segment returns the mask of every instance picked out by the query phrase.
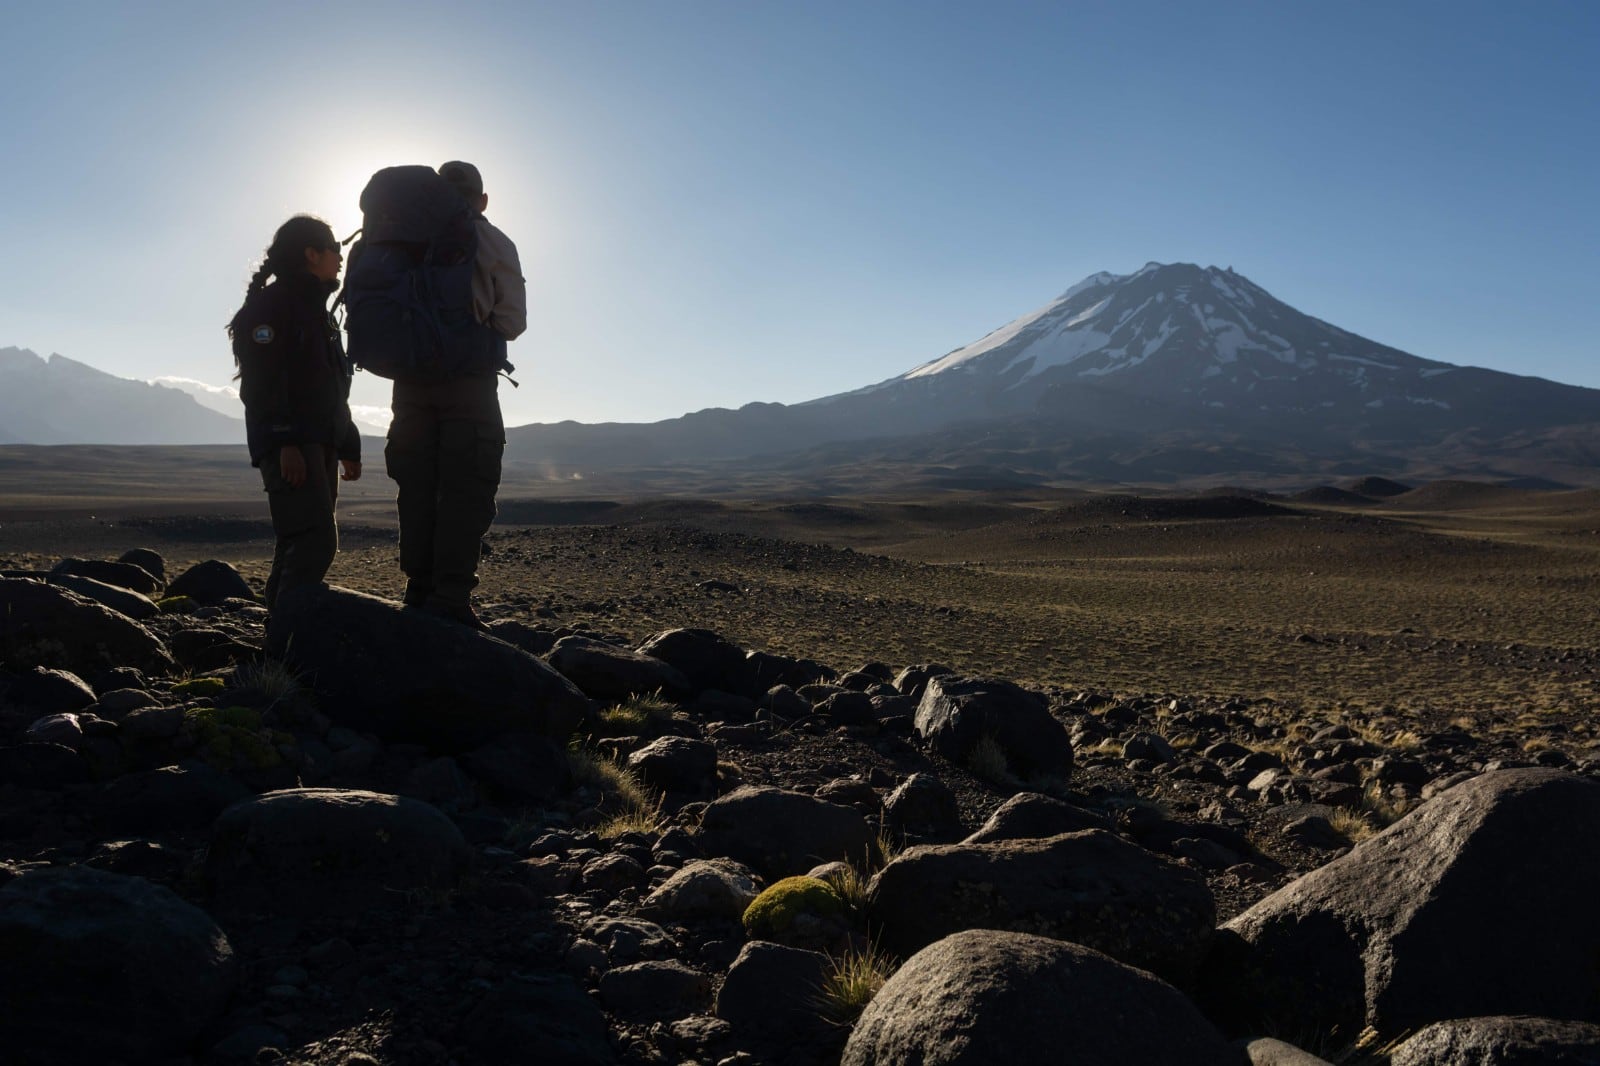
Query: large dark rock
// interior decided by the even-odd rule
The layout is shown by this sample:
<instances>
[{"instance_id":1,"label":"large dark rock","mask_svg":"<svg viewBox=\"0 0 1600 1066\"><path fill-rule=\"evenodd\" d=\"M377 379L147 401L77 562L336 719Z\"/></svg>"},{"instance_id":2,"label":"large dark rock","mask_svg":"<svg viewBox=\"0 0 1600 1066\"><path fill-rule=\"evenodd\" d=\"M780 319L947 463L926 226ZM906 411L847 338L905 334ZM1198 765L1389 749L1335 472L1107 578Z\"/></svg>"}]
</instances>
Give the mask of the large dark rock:
<instances>
[{"instance_id":1,"label":"large dark rock","mask_svg":"<svg viewBox=\"0 0 1600 1066\"><path fill-rule=\"evenodd\" d=\"M47 579L50 584L66 589L109 608L137 621L144 621L161 613L154 602L141 593L81 575L71 574L51 574Z\"/></svg>"},{"instance_id":2,"label":"large dark rock","mask_svg":"<svg viewBox=\"0 0 1600 1066\"><path fill-rule=\"evenodd\" d=\"M252 795L248 788L232 777L201 761L185 766L170 766L125 775L107 783L88 802L89 815L98 830L115 833L158 833L199 828L211 825L222 811Z\"/></svg>"},{"instance_id":3,"label":"large dark rock","mask_svg":"<svg viewBox=\"0 0 1600 1066\"><path fill-rule=\"evenodd\" d=\"M12 680L0 695L12 705L31 709L44 714L67 713L82 710L93 704L97 698L92 688L74 673L38 666Z\"/></svg>"},{"instance_id":4,"label":"large dark rock","mask_svg":"<svg viewBox=\"0 0 1600 1066\"><path fill-rule=\"evenodd\" d=\"M1600 1025L1543 1018L1502 1016L1470 1018L1433 1023L1408 1038L1391 1053L1390 1066L1556 1066L1600 1066Z\"/></svg>"},{"instance_id":5,"label":"large dark rock","mask_svg":"<svg viewBox=\"0 0 1600 1066\"><path fill-rule=\"evenodd\" d=\"M67 590L37 580L0 578L0 659L66 668L83 675L118 666L133 666L147 673L167 674L175 665L161 641L148 629L124 615Z\"/></svg>"},{"instance_id":6,"label":"large dark rock","mask_svg":"<svg viewBox=\"0 0 1600 1066\"><path fill-rule=\"evenodd\" d=\"M705 809L696 841L707 856L726 856L747 864L771 880L802 874L818 864L838 860L864 865L876 851L875 835L862 815L854 809L795 792L764 786L745 786L713 802Z\"/></svg>"},{"instance_id":7,"label":"large dark rock","mask_svg":"<svg viewBox=\"0 0 1600 1066\"><path fill-rule=\"evenodd\" d=\"M118 562L136 565L164 584L166 577L165 559L158 552L148 548L134 548L126 551L118 558Z\"/></svg>"},{"instance_id":8,"label":"large dark rock","mask_svg":"<svg viewBox=\"0 0 1600 1066\"><path fill-rule=\"evenodd\" d=\"M463 768L474 777L488 786L496 797L515 803L540 803L549 801L568 792L572 785L572 772L564 748L550 737L535 733L519 732L503 735L494 741L466 754L461 760Z\"/></svg>"},{"instance_id":9,"label":"large dark rock","mask_svg":"<svg viewBox=\"0 0 1600 1066\"><path fill-rule=\"evenodd\" d=\"M470 751L506 733L527 731L558 737L570 735L588 715L592 705L581 692L542 661L488 635L422 611L406 610L394 602L335 587L309 586L281 594L268 627L267 646L272 653L288 660L317 694L319 709L337 723L393 741L417 742L445 751Z\"/></svg>"},{"instance_id":10,"label":"large dark rock","mask_svg":"<svg viewBox=\"0 0 1600 1066\"><path fill-rule=\"evenodd\" d=\"M214 826L206 871L219 903L227 908L293 914L359 911L402 904L410 893L422 895L452 889L471 858L470 848L454 824L436 808L417 800L369 792L328 789L290 789L244 801L223 812Z\"/></svg>"},{"instance_id":11,"label":"large dark rock","mask_svg":"<svg viewBox=\"0 0 1600 1066\"><path fill-rule=\"evenodd\" d=\"M718 775L716 747L709 742L676 736L663 736L627 756L627 765L650 787L661 791L694 794L714 794Z\"/></svg>"},{"instance_id":12,"label":"large dark rock","mask_svg":"<svg viewBox=\"0 0 1600 1066\"><path fill-rule=\"evenodd\" d=\"M1215 902L1201 875L1099 829L1045 839L915 847L901 854L873 877L868 890L868 914L885 950L904 957L956 931L979 928L1027 932L1083 944L1180 984L1188 982L1205 954L1215 922Z\"/></svg>"},{"instance_id":13,"label":"large dark rock","mask_svg":"<svg viewBox=\"0 0 1600 1066\"><path fill-rule=\"evenodd\" d=\"M917 953L889 979L863 1012L846 1045L841 1066L994 1066L1055 1066L1062 1063L1090 1066L1238 1066L1240 1057L1180 992L1148 974L1080 945L1016 932L970 930L947 937Z\"/></svg>"},{"instance_id":14,"label":"large dark rock","mask_svg":"<svg viewBox=\"0 0 1600 1066\"><path fill-rule=\"evenodd\" d=\"M922 842L944 842L962 837L959 807L955 794L934 775L916 772L883 800L883 825L901 837Z\"/></svg>"},{"instance_id":15,"label":"large dark rock","mask_svg":"<svg viewBox=\"0 0 1600 1066\"><path fill-rule=\"evenodd\" d=\"M56 575L68 575L84 577L122 589L132 591L148 597L160 593L162 586L161 581L142 567L132 563L72 558L66 558L57 563L51 572Z\"/></svg>"},{"instance_id":16,"label":"large dark rock","mask_svg":"<svg viewBox=\"0 0 1600 1066\"><path fill-rule=\"evenodd\" d=\"M29 742L10 746L0 746L0 786L13 785L29 789L56 790L88 780L88 766L76 749L58 743L42 742Z\"/></svg>"},{"instance_id":17,"label":"large dark rock","mask_svg":"<svg viewBox=\"0 0 1600 1066\"><path fill-rule=\"evenodd\" d=\"M1594 905L1594 886L1600 883L1600 783L1555 770L1519 769L1484 774L1450 789L1350 852L1269 896L1219 930L1206 973L1212 1014L1239 1028L1270 1022L1298 1030L1357 1032L1369 1024L1381 1034L1393 1034L1449 1019L1513 1013L1600 1021L1600 996L1596 996L1596 959L1600 957L1600 909Z\"/></svg>"},{"instance_id":18,"label":"large dark rock","mask_svg":"<svg viewBox=\"0 0 1600 1066\"><path fill-rule=\"evenodd\" d=\"M169 648L175 659L189 671L204 672L254 660L259 657L261 648L240 640L230 632L205 626L194 626L177 630L168 637Z\"/></svg>"},{"instance_id":19,"label":"large dark rock","mask_svg":"<svg viewBox=\"0 0 1600 1066\"><path fill-rule=\"evenodd\" d=\"M6 1044L0 1056L15 1063L71 1063L114 1060L149 1062L183 1054L224 1009L235 979L235 964L228 940L208 916L166 889L139 878L78 867L32 871L0 887L0 1028Z\"/></svg>"},{"instance_id":20,"label":"large dark rock","mask_svg":"<svg viewBox=\"0 0 1600 1066\"><path fill-rule=\"evenodd\" d=\"M1088 829L1112 829L1109 819L1042 794L1025 792L1014 795L993 812L983 825L963 842L970 844L985 843L1016 839L1040 839Z\"/></svg>"},{"instance_id":21,"label":"large dark rock","mask_svg":"<svg viewBox=\"0 0 1600 1066\"><path fill-rule=\"evenodd\" d=\"M1022 778L1069 778L1074 765L1071 739L1062 725L1051 716L1045 698L1006 681L945 675L927 678L914 720L917 734L929 740L940 754L956 763L970 764L975 748L987 740L997 745L1009 772Z\"/></svg>"},{"instance_id":22,"label":"large dark rock","mask_svg":"<svg viewBox=\"0 0 1600 1066\"><path fill-rule=\"evenodd\" d=\"M761 892L753 871L728 859L692 860L651 892L640 906L645 915L682 922L708 918L737 921Z\"/></svg>"},{"instance_id":23,"label":"large dark rock","mask_svg":"<svg viewBox=\"0 0 1600 1066\"><path fill-rule=\"evenodd\" d=\"M168 597L185 596L202 605L215 605L229 599L257 600L254 591L240 573L230 564L217 560L209 560L194 565L172 581L165 590Z\"/></svg>"},{"instance_id":24,"label":"large dark rock","mask_svg":"<svg viewBox=\"0 0 1600 1066\"><path fill-rule=\"evenodd\" d=\"M744 676L745 651L716 633L701 629L676 629L662 632L648 639L637 650L669 664L678 670L695 692L707 689L737 691Z\"/></svg>"},{"instance_id":25,"label":"large dark rock","mask_svg":"<svg viewBox=\"0 0 1600 1066\"><path fill-rule=\"evenodd\" d=\"M682 673L663 660L631 649L618 647L587 637L569 636L559 639L547 657L548 663L586 695L598 701L621 701L637 695L660 693L670 699L689 696L690 684Z\"/></svg>"},{"instance_id":26,"label":"large dark rock","mask_svg":"<svg viewBox=\"0 0 1600 1066\"><path fill-rule=\"evenodd\" d=\"M786 1043L811 1041L825 1035L833 1024L824 1011L822 992L831 965L824 954L762 941L747 942L732 965L716 997L715 1014L731 1024L737 1033L749 1041Z\"/></svg>"}]
</instances>

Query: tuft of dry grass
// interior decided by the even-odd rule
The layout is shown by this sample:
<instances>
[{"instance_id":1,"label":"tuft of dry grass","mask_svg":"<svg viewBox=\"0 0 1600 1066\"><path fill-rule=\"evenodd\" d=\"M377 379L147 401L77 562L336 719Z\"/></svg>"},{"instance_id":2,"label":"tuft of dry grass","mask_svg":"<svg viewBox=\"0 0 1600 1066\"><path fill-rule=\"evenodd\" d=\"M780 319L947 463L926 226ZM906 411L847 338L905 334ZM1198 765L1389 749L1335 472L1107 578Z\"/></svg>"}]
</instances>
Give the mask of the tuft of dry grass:
<instances>
[{"instance_id":1,"label":"tuft of dry grass","mask_svg":"<svg viewBox=\"0 0 1600 1066\"><path fill-rule=\"evenodd\" d=\"M1405 801L1395 799L1387 793L1379 782L1374 781L1368 783L1363 792L1362 807L1368 818L1382 828L1386 828L1408 813L1410 807Z\"/></svg>"},{"instance_id":2,"label":"tuft of dry grass","mask_svg":"<svg viewBox=\"0 0 1600 1066\"><path fill-rule=\"evenodd\" d=\"M596 807L607 814L607 818L595 831L604 839L611 839L629 832L652 832L660 820L660 801L632 770L611 759L599 756L584 747L569 748L568 757L575 784L595 788L600 794Z\"/></svg>"},{"instance_id":3,"label":"tuft of dry grass","mask_svg":"<svg viewBox=\"0 0 1600 1066\"><path fill-rule=\"evenodd\" d=\"M662 732L671 719L675 706L658 692L651 694L638 695L599 712L600 736L629 736L656 735Z\"/></svg>"},{"instance_id":4,"label":"tuft of dry grass","mask_svg":"<svg viewBox=\"0 0 1600 1066\"><path fill-rule=\"evenodd\" d=\"M841 1026L852 1026L873 998L897 969L897 963L870 944L864 951L852 950L830 960L830 970L824 981L822 993L827 1015Z\"/></svg>"},{"instance_id":5,"label":"tuft of dry grass","mask_svg":"<svg viewBox=\"0 0 1600 1066\"><path fill-rule=\"evenodd\" d=\"M233 681L235 688L259 700L269 708L294 697L300 693L301 687L297 674L283 661L270 658L261 658L251 662L242 663L234 670Z\"/></svg>"},{"instance_id":6,"label":"tuft of dry grass","mask_svg":"<svg viewBox=\"0 0 1600 1066\"><path fill-rule=\"evenodd\" d=\"M1363 811L1347 808L1334 808L1328 817L1329 823L1337 833L1352 844L1357 843L1374 835L1377 831Z\"/></svg>"},{"instance_id":7,"label":"tuft of dry grass","mask_svg":"<svg viewBox=\"0 0 1600 1066\"><path fill-rule=\"evenodd\" d=\"M985 735L979 739L967 756L968 768L979 778L994 784L1012 784L1013 780L1003 748L992 736Z\"/></svg>"}]
</instances>

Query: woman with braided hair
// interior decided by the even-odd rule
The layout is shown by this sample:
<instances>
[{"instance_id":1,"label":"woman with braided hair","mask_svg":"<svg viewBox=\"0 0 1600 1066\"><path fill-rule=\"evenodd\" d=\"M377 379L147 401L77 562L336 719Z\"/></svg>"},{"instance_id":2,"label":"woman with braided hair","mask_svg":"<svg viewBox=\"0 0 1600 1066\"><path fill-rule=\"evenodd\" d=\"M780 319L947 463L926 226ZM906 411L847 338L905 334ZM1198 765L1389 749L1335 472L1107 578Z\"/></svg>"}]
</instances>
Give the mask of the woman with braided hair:
<instances>
[{"instance_id":1,"label":"woman with braided hair","mask_svg":"<svg viewBox=\"0 0 1600 1066\"><path fill-rule=\"evenodd\" d=\"M251 463L261 470L277 544L264 595L270 612L281 594L297 586L321 583L337 551L337 531L334 514L338 480L356 480L361 474L359 434L347 408L351 373L335 323L327 310L327 298L337 289L342 260L341 248L326 221L299 214L279 228L228 329L237 366Z\"/></svg>"}]
</instances>

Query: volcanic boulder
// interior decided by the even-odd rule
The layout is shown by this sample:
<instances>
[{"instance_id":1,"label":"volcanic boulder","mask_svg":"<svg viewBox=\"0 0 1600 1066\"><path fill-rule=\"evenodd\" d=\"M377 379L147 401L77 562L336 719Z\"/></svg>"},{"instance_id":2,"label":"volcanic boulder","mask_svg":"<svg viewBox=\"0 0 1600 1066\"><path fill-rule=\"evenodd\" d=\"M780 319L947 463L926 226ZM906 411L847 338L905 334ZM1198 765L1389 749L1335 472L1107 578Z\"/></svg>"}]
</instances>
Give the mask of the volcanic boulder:
<instances>
[{"instance_id":1,"label":"volcanic boulder","mask_svg":"<svg viewBox=\"0 0 1600 1066\"><path fill-rule=\"evenodd\" d=\"M1201 875L1101 830L1089 830L1046 839L913 847L896 858L874 876L868 890L868 913L884 948L903 957L957 931L978 928L1027 932L1082 944L1183 985L1206 953L1215 920L1215 902Z\"/></svg>"},{"instance_id":2,"label":"volcanic boulder","mask_svg":"<svg viewBox=\"0 0 1600 1066\"><path fill-rule=\"evenodd\" d=\"M953 762L970 765L979 746L993 744L1004 758L1006 770L1024 778L1052 777L1066 780L1073 769L1073 749L1066 730L1050 715L1045 697L1003 680L943 675L928 678L914 719L916 733L932 742L936 751Z\"/></svg>"},{"instance_id":3,"label":"volcanic boulder","mask_svg":"<svg viewBox=\"0 0 1600 1066\"><path fill-rule=\"evenodd\" d=\"M61 666L86 675L104 667L132 666L147 673L164 674L172 670L175 664L161 641L149 630L132 619L91 600L39 580L0 578L0 655L11 661L31 659L44 665Z\"/></svg>"},{"instance_id":4,"label":"volcanic boulder","mask_svg":"<svg viewBox=\"0 0 1600 1066\"><path fill-rule=\"evenodd\" d=\"M863 1012L846 1045L842 1066L917 1066L934 1061L947 1066L1053 1066L1067 1061L1079 1066L1237 1066L1239 1056L1180 992L1149 974L1077 944L1015 932L979 929L954 934L918 952L890 978Z\"/></svg>"},{"instance_id":5,"label":"volcanic boulder","mask_svg":"<svg viewBox=\"0 0 1600 1066\"><path fill-rule=\"evenodd\" d=\"M1593 886L1600 882L1600 784L1575 775L1546 769L1515 769L1482 774L1439 795L1380 834L1259 902L1218 931L1204 981L1213 1000L1209 1013L1242 1027L1268 1020L1299 1029L1356 1032L1368 1024L1385 1034L1455 1018L1513 1013L1600 1021L1600 997L1595 996L1595 959L1600 956L1600 908L1595 908Z\"/></svg>"},{"instance_id":6,"label":"volcanic boulder","mask_svg":"<svg viewBox=\"0 0 1600 1066\"><path fill-rule=\"evenodd\" d=\"M234 958L226 936L208 916L167 889L137 878L80 867L32 871L0 887L0 1031L6 1038L5 1054L20 1062L151 1061L182 1054L225 1007L235 979Z\"/></svg>"},{"instance_id":7,"label":"volcanic boulder","mask_svg":"<svg viewBox=\"0 0 1600 1066\"><path fill-rule=\"evenodd\" d=\"M454 824L436 808L417 800L363 791L327 789L292 789L267 794L237 804L222 813L213 830L206 871L219 902L226 907L284 913L355 912L399 903L409 893L452 889L470 861L470 848Z\"/></svg>"},{"instance_id":8,"label":"volcanic boulder","mask_svg":"<svg viewBox=\"0 0 1600 1066\"><path fill-rule=\"evenodd\" d=\"M561 737L571 734L590 712L591 704L576 687L541 661L500 640L454 622L383 599L335 587L306 586L281 594L268 629L268 649L291 663L318 695L320 709L339 724L395 742L414 742L453 752L472 750L506 733L526 731Z\"/></svg>"}]
</instances>

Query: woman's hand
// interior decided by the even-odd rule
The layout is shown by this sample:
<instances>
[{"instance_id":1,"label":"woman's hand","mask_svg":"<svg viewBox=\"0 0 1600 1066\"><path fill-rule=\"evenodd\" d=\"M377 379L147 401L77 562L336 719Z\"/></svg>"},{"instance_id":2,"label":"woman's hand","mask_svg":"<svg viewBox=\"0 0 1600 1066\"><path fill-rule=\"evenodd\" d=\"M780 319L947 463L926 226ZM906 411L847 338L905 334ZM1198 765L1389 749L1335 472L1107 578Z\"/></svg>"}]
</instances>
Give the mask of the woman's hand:
<instances>
[{"instance_id":1,"label":"woman's hand","mask_svg":"<svg viewBox=\"0 0 1600 1066\"><path fill-rule=\"evenodd\" d=\"M362 470L362 463L358 460L348 460L340 459L339 463L341 470L340 478L344 481L352 481L359 480Z\"/></svg>"},{"instance_id":2,"label":"woman's hand","mask_svg":"<svg viewBox=\"0 0 1600 1066\"><path fill-rule=\"evenodd\" d=\"M285 445L280 448L279 457L280 474L285 482L292 488L299 488L306 482L307 471L304 456L298 445Z\"/></svg>"}]
</instances>

